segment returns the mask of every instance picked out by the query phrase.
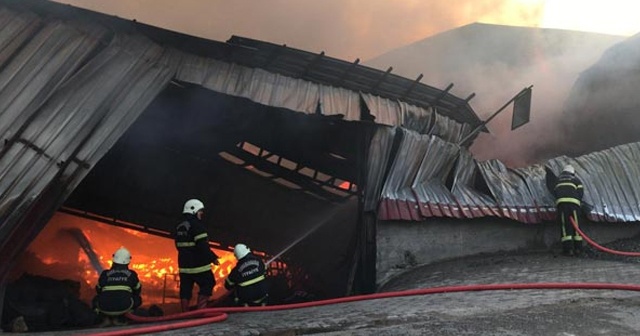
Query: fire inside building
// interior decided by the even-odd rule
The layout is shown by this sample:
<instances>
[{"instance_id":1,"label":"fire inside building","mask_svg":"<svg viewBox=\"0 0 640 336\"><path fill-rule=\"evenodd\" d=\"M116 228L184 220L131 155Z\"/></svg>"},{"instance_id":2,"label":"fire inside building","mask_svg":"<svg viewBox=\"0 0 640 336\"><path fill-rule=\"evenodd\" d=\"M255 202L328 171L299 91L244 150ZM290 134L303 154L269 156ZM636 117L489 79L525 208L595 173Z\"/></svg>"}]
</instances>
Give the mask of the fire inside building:
<instances>
[{"instance_id":1,"label":"fire inside building","mask_svg":"<svg viewBox=\"0 0 640 336\"><path fill-rule=\"evenodd\" d=\"M553 218L553 200L545 184L546 174L557 174L568 161L580 171L605 166L616 170L640 150L632 144L575 159L561 157L539 165L512 171L498 161L476 162L467 149L484 125L469 105L473 93L464 99L422 83L422 74L413 80L351 62L234 35L226 42L210 41L64 5L39 0L1 1L0 6L0 133L4 142L0 154L0 271L3 317L31 299L12 294L24 279L71 281L75 297L84 303L92 300L99 270L110 267L112 252L123 245L132 251L131 267L141 276L144 306L157 305L166 313L177 311L177 253L170 233L180 221L183 201L197 197L206 204L206 222L212 248L220 258L220 265L214 266L216 285L210 305L225 305L228 294L221 284L234 265L233 245L244 242L267 263L273 304L374 292L379 284L410 266L460 255L552 243L551 232L538 229ZM633 220L639 216L638 205L621 197L640 181L629 175L631 185L608 188L611 181L591 173L587 198L593 205L591 219L597 222ZM514 239L485 246L469 242L488 231L487 223L508 227ZM535 228L521 223L538 223Z\"/></svg>"}]
</instances>

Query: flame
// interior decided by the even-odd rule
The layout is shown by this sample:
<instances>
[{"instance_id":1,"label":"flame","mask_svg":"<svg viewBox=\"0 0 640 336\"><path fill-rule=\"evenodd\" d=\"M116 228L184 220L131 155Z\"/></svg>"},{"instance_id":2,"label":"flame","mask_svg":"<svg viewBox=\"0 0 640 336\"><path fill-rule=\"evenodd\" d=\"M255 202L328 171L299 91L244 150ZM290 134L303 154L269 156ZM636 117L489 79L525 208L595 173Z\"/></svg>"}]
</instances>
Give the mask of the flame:
<instances>
[{"instance_id":1,"label":"flame","mask_svg":"<svg viewBox=\"0 0 640 336\"><path fill-rule=\"evenodd\" d=\"M132 259L129 267L137 272L143 287L142 293L144 305L179 302L179 282L177 260L177 253L173 240L137 231L109 225L57 212L52 219L29 247L29 251L36 255L43 266L27 270L31 273L59 279L69 279L80 281L86 288L82 292L82 299L89 302L95 293L93 288L97 283L99 274L92 268L89 258L70 238L62 236L58 233L67 228L80 228L90 242L104 269L110 268L112 255L115 250L122 246L126 247L132 253ZM219 257L219 265L213 267L216 284L213 295L214 300L225 295L224 281L236 263L233 253L224 250L212 249ZM77 271L61 271L73 268Z\"/></svg>"}]
</instances>

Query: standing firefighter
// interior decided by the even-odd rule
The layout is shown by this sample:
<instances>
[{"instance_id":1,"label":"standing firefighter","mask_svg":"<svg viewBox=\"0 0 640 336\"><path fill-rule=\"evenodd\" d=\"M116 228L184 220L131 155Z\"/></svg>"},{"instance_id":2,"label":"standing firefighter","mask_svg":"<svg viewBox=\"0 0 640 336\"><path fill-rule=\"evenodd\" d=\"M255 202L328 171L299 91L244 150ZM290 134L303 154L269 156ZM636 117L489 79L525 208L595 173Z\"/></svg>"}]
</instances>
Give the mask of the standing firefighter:
<instances>
[{"instance_id":1,"label":"standing firefighter","mask_svg":"<svg viewBox=\"0 0 640 336\"><path fill-rule=\"evenodd\" d=\"M112 324L118 325L127 324L123 315L139 307L142 302L141 295L141 284L135 271L128 268L131 258L130 252L125 248L121 246L113 255L113 263L111 269L102 271L96 286L97 295L94 299L94 308L99 314L103 315L103 321L101 326L108 326Z\"/></svg>"},{"instance_id":2,"label":"standing firefighter","mask_svg":"<svg viewBox=\"0 0 640 336\"><path fill-rule=\"evenodd\" d=\"M561 239L563 254L571 256L582 253L583 243L583 239L573 226L570 220L571 217L578 225L581 211L581 204L584 191L583 185L580 179L576 176L574 167L570 165L566 165L559 177L554 188L554 194L556 198L557 219L561 227Z\"/></svg>"},{"instance_id":3,"label":"standing firefighter","mask_svg":"<svg viewBox=\"0 0 640 336\"><path fill-rule=\"evenodd\" d=\"M266 306L268 297L267 287L265 282L266 276L266 267L262 260L251 252L249 248L244 244L237 244L234 249L234 254L237 260L236 266L234 267L225 281L225 288L229 290L235 290L235 301L238 306Z\"/></svg>"},{"instance_id":4,"label":"standing firefighter","mask_svg":"<svg viewBox=\"0 0 640 336\"><path fill-rule=\"evenodd\" d=\"M211 267L211 263L219 266L218 256L210 249L208 235L202 222L202 218L204 214L204 205L200 200L194 199L190 199L184 205L183 211L184 221L177 225L176 230L174 234L176 247L178 251L178 262L180 278L180 290L181 308L183 312L188 310L194 284L198 284L199 290L197 301L197 309L206 308L208 300L212 294L215 283L215 279Z\"/></svg>"}]
</instances>

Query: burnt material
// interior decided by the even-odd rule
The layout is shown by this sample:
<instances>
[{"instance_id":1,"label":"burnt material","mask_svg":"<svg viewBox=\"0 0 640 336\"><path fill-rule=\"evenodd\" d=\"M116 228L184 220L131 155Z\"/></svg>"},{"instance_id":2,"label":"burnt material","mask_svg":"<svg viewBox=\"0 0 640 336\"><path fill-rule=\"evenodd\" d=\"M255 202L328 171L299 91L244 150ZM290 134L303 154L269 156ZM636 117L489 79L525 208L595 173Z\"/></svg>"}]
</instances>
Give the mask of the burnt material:
<instances>
[{"instance_id":1,"label":"burnt material","mask_svg":"<svg viewBox=\"0 0 640 336\"><path fill-rule=\"evenodd\" d=\"M24 274L21 278L8 285L4 302L2 321L2 330L7 331L44 331L66 329L93 326L96 321L96 315L90 307L79 299L80 283L69 280L56 280L51 278Z\"/></svg>"}]
</instances>

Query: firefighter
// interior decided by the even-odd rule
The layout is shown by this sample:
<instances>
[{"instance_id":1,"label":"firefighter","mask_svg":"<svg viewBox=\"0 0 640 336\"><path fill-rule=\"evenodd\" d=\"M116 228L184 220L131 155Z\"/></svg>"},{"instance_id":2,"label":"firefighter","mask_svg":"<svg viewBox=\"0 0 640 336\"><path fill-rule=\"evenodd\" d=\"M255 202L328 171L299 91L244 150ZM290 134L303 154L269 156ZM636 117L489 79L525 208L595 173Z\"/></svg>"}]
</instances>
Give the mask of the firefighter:
<instances>
[{"instance_id":1,"label":"firefighter","mask_svg":"<svg viewBox=\"0 0 640 336\"><path fill-rule=\"evenodd\" d=\"M199 289L197 301L197 309L206 308L209 298L212 294L215 283L215 279L211 267L211 263L219 266L218 256L210 249L208 235L202 222L204 214L204 204L200 200L194 199L190 199L184 203L183 213L184 219L176 228L174 233L175 243L178 253L178 261L180 280L180 290L181 308L183 312L188 311L194 285L194 283L198 285Z\"/></svg>"},{"instance_id":2,"label":"firefighter","mask_svg":"<svg viewBox=\"0 0 640 336\"><path fill-rule=\"evenodd\" d=\"M252 253L248 247L244 244L237 244L234 248L234 255L237 260L236 266L234 267L225 281L225 288L228 290L234 290L235 294L235 303L239 306L266 306L268 298L267 286L265 281L266 277L266 267L262 259Z\"/></svg>"},{"instance_id":3,"label":"firefighter","mask_svg":"<svg viewBox=\"0 0 640 336\"><path fill-rule=\"evenodd\" d=\"M142 302L141 295L141 285L137 273L128 267L131 259L130 252L125 248L121 246L113 255L113 262L110 269L102 271L96 286L97 295L94 299L94 308L103 318L101 326L118 325L122 325L126 324L125 314L139 307Z\"/></svg>"},{"instance_id":4,"label":"firefighter","mask_svg":"<svg viewBox=\"0 0 640 336\"><path fill-rule=\"evenodd\" d=\"M583 247L583 239L573 226L569 218L573 218L578 225L581 212L581 205L584 192L584 188L580 179L576 176L574 167L570 165L566 165L560 174L554 188L554 194L556 198L557 220L561 227L561 241L563 254L570 256L581 254Z\"/></svg>"}]
</instances>

